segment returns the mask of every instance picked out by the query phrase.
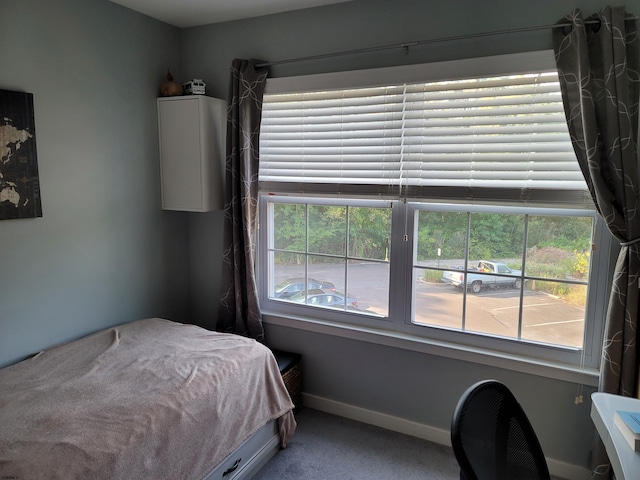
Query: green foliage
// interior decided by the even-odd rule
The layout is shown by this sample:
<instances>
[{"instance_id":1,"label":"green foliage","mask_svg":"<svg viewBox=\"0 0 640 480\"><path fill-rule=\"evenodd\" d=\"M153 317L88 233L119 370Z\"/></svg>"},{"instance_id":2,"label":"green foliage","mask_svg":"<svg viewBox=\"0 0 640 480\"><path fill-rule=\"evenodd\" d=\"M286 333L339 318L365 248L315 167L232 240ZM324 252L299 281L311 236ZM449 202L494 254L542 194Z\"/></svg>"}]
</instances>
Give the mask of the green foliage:
<instances>
[{"instance_id":1,"label":"green foliage","mask_svg":"<svg viewBox=\"0 0 640 480\"><path fill-rule=\"evenodd\" d=\"M511 258L520 256L523 249L524 225L524 215L487 214L476 213L471 215L469 247L469 257L475 259Z\"/></svg>"},{"instance_id":2,"label":"green foliage","mask_svg":"<svg viewBox=\"0 0 640 480\"><path fill-rule=\"evenodd\" d=\"M533 290L539 291L562 298L566 302L579 307L584 308L586 300L587 287L588 286L548 281L533 280L527 287Z\"/></svg>"},{"instance_id":3,"label":"green foliage","mask_svg":"<svg viewBox=\"0 0 640 480\"><path fill-rule=\"evenodd\" d=\"M274 245L277 250L290 251L292 255L278 256L276 260L301 262L305 253L344 257L384 260L389 258L391 227L391 208L383 208L290 204L273 204L274 220ZM514 214L419 211L417 221L417 261L433 261L442 259L465 259L467 247L470 260L485 259L521 259L525 250L525 215ZM528 217L527 260L527 274L549 278L584 278L588 271L588 253L591 242L592 219L588 217L562 217L533 215ZM530 252L559 251L564 254L557 258L533 258ZM311 254L308 259L313 262L314 258ZM521 267L517 260L515 268Z\"/></svg>"},{"instance_id":4,"label":"green foliage","mask_svg":"<svg viewBox=\"0 0 640 480\"><path fill-rule=\"evenodd\" d=\"M466 240L467 214L456 212L421 211L418 216L417 249L417 261L436 260L438 248L440 248L442 258L465 258Z\"/></svg>"},{"instance_id":5,"label":"green foliage","mask_svg":"<svg viewBox=\"0 0 640 480\"><path fill-rule=\"evenodd\" d=\"M428 283L437 283L441 281L442 275L442 271L439 270L425 269L423 271L423 280Z\"/></svg>"},{"instance_id":6,"label":"green foliage","mask_svg":"<svg viewBox=\"0 0 640 480\"><path fill-rule=\"evenodd\" d=\"M317 205L308 205L309 226L308 231L309 252L318 253L340 255L344 256L346 249L346 207Z\"/></svg>"},{"instance_id":7,"label":"green foliage","mask_svg":"<svg viewBox=\"0 0 640 480\"><path fill-rule=\"evenodd\" d=\"M274 240L274 245L276 249L288 250L302 252L306 251L306 237L305 233L306 227L306 206L299 204L283 204L277 203L273 204L274 226L275 237Z\"/></svg>"},{"instance_id":8,"label":"green foliage","mask_svg":"<svg viewBox=\"0 0 640 480\"><path fill-rule=\"evenodd\" d=\"M528 249L536 245L540 248L551 247L557 248L569 251L589 251L592 231L592 219L588 217L565 217L543 216L532 216L529 218Z\"/></svg>"},{"instance_id":9,"label":"green foliage","mask_svg":"<svg viewBox=\"0 0 640 480\"><path fill-rule=\"evenodd\" d=\"M358 258L379 259L381 260L388 259L390 243L391 229L391 209L356 207L349 207L349 256Z\"/></svg>"},{"instance_id":10,"label":"green foliage","mask_svg":"<svg viewBox=\"0 0 640 480\"><path fill-rule=\"evenodd\" d=\"M468 259L513 259L507 263L511 268L520 269L525 248L524 233L527 220L526 276L549 279L527 281L524 287L555 295L570 303L584 307L587 286L564 283L565 279L584 280L588 277L590 245L592 230L592 218L582 217L530 216L511 214L420 211L417 217L417 260L423 262L436 261L441 259L464 259L468 248ZM318 263L344 262L344 256L365 259L388 260L391 234L391 208L355 207L273 203L275 264L287 264ZM429 282L439 282L442 274L441 270L424 269L423 280Z\"/></svg>"},{"instance_id":11,"label":"green foliage","mask_svg":"<svg viewBox=\"0 0 640 480\"><path fill-rule=\"evenodd\" d=\"M573 271L576 278L584 279L588 275L589 267L589 262L590 252L585 252L581 253L574 251L576 256L575 260L573 264Z\"/></svg>"},{"instance_id":12,"label":"green foliage","mask_svg":"<svg viewBox=\"0 0 640 480\"><path fill-rule=\"evenodd\" d=\"M391 208L373 208L274 203L273 207L274 229L274 245L275 249L302 253L306 251L312 253L344 257L348 248L350 257L384 260L388 259L391 233ZM299 255L277 255L276 261L290 261L295 258L297 264L300 260ZM310 255L309 260L313 263L314 257ZM325 256L323 262L331 261Z\"/></svg>"}]
</instances>

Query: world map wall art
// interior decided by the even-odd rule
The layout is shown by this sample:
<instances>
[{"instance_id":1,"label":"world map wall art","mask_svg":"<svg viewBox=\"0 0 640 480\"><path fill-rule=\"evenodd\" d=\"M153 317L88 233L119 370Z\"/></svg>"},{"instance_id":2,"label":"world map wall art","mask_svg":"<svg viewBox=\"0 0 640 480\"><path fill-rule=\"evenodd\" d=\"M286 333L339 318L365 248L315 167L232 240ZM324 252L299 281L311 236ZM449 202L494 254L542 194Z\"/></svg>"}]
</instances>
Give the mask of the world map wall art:
<instances>
[{"instance_id":1,"label":"world map wall art","mask_svg":"<svg viewBox=\"0 0 640 480\"><path fill-rule=\"evenodd\" d=\"M33 94L0 89L0 220L42 217L42 212L37 160L35 126L33 100Z\"/></svg>"}]
</instances>

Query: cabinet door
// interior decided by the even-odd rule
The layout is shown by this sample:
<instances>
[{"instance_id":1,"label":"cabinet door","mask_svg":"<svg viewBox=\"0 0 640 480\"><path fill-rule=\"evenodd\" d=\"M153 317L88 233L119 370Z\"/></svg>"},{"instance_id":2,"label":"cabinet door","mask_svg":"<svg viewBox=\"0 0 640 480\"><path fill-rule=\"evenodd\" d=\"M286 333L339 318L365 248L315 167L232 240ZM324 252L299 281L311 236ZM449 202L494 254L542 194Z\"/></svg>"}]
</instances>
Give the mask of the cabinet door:
<instances>
[{"instance_id":1,"label":"cabinet door","mask_svg":"<svg viewBox=\"0 0 640 480\"><path fill-rule=\"evenodd\" d=\"M159 116L159 123L162 195L162 208L170 210L195 211L203 211L204 207L203 190L203 163L201 131L201 106L198 98L181 98L180 101L162 101L158 102Z\"/></svg>"}]
</instances>

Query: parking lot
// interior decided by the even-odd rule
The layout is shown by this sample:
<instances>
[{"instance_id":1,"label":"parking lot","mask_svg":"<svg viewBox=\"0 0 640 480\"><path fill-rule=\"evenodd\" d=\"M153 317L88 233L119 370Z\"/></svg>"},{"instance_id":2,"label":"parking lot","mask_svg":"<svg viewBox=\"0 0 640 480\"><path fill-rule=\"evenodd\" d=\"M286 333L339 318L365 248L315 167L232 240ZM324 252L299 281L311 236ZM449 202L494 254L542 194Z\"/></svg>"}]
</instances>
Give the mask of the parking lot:
<instances>
[{"instance_id":1,"label":"parking lot","mask_svg":"<svg viewBox=\"0 0 640 480\"><path fill-rule=\"evenodd\" d=\"M415 284L415 314L414 323L473 331L513 338L518 338L518 320L520 313L520 290L511 288L489 289L477 294L467 293L463 324L463 313L465 294L461 289L442 283L424 283L417 274ZM533 341L580 348L583 342L584 309L568 304L559 298L526 288L523 292L521 338ZM359 308L384 316L388 315L389 266L385 264L363 264L349 266L349 295L355 297ZM343 265L329 265L310 266L309 276L321 280L328 280L335 284L337 290L344 292L345 278ZM276 283L288 277L304 275L304 268L297 266L278 267L276 271Z\"/></svg>"},{"instance_id":2,"label":"parking lot","mask_svg":"<svg viewBox=\"0 0 640 480\"><path fill-rule=\"evenodd\" d=\"M525 289L523 293L521 338L528 340L567 346L581 347L583 340L584 310L568 304L558 298L539 292ZM518 337L518 320L520 312L520 290L505 288L506 289L484 290L478 294L466 293L465 329L473 331L508 337ZM463 294L462 290L445 284L418 284L416 290L416 322L460 329L462 325Z\"/></svg>"}]
</instances>

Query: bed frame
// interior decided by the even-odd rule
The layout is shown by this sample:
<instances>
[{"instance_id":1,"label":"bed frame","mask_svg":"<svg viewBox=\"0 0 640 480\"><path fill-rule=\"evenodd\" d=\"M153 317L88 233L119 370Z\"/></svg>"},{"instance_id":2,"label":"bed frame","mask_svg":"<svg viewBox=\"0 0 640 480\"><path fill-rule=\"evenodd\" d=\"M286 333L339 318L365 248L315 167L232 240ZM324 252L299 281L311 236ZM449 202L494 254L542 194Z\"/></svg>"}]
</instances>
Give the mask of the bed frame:
<instances>
[{"instance_id":1,"label":"bed frame","mask_svg":"<svg viewBox=\"0 0 640 480\"><path fill-rule=\"evenodd\" d=\"M246 440L231 454L226 457L204 480L249 480L277 453L280 448L280 438L277 423L275 420L267 424Z\"/></svg>"},{"instance_id":2,"label":"bed frame","mask_svg":"<svg viewBox=\"0 0 640 480\"><path fill-rule=\"evenodd\" d=\"M203 480L249 480L275 455L280 448L280 438L276 421L271 421L247 440L231 454L213 471ZM301 354L277 350L272 350L278 365L279 370L289 394L295 406L295 412L301 408Z\"/></svg>"}]
</instances>

